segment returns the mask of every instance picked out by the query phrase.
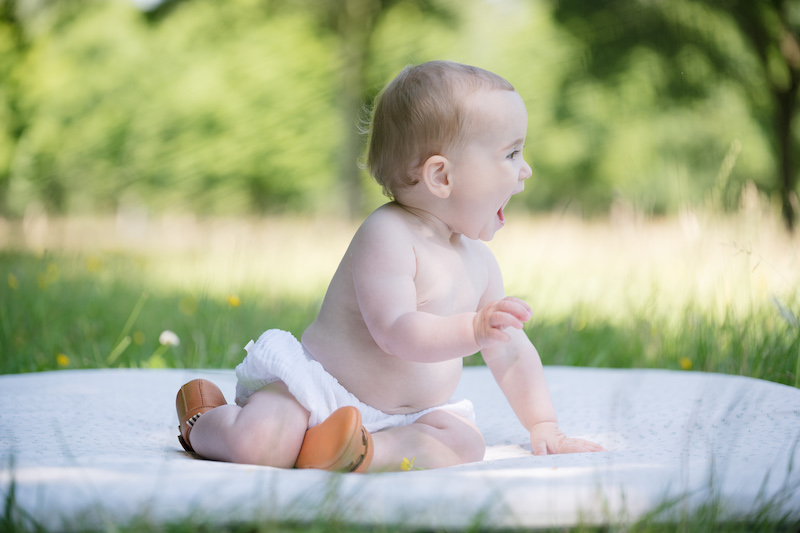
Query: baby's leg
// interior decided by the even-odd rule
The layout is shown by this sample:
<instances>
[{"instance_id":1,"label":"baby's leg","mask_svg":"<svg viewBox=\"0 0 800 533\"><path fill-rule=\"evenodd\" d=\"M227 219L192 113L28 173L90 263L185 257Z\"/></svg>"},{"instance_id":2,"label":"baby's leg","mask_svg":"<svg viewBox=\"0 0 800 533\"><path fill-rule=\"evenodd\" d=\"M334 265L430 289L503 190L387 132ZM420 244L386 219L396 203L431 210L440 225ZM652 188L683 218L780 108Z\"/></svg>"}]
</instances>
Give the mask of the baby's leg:
<instances>
[{"instance_id":1,"label":"baby's leg","mask_svg":"<svg viewBox=\"0 0 800 533\"><path fill-rule=\"evenodd\" d=\"M443 410L436 410L419 418L416 423L409 425L373 433L374 449L374 457L368 472L400 470L400 466L404 458L414 459L414 467L427 468L438 468L482 460L485 452L485 442L479 430L472 422L454 413Z\"/></svg>"},{"instance_id":2,"label":"baby's leg","mask_svg":"<svg viewBox=\"0 0 800 533\"><path fill-rule=\"evenodd\" d=\"M274 382L260 389L249 398L243 407L233 404L224 405L213 409L202 415L193 426L190 435L191 445L195 452L208 459L240 463L292 468L296 460L308 426L309 413L295 399L282 382Z\"/></svg>"}]
</instances>

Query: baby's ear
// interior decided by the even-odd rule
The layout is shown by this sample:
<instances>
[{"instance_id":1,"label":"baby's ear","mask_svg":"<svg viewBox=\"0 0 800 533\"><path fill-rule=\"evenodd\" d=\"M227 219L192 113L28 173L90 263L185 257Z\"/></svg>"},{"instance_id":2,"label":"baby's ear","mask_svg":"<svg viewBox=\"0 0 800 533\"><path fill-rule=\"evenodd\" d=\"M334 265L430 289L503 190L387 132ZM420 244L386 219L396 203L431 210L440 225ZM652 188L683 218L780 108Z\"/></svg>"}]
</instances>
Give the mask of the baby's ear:
<instances>
[{"instance_id":1,"label":"baby's ear","mask_svg":"<svg viewBox=\"0 0 800 533\"><path fill-rule=\"evenodd\" d=\"M451 195L452 181L450 178L450 161L444 156L436 154L430 157L426 160L422 166L422 180L429 192L440 199L446 199Z\"/></svg>"}]
</instances>

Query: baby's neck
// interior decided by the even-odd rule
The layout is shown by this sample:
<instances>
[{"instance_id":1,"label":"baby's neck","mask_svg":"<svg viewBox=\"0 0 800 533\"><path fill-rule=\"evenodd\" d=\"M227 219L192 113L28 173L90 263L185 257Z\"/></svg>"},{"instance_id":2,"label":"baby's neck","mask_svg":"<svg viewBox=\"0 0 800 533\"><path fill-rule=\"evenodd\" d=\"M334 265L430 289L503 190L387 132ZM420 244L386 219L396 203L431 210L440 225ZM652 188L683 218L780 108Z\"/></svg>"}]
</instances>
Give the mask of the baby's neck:
<instances>
[{"instance_id":1,"label":"baby's neck","mask_svg":"<svg viewBox=\"0 0 800 533\"><path fill-rule=\"evenodd\" d=\"M420 222L431 230L432 234L452 244L460 243L461 234L453 231L450 225L441 217L431 210L420 207L411 206L395 201L396 205L420 220Z\"/></svg>"}]
</instances>

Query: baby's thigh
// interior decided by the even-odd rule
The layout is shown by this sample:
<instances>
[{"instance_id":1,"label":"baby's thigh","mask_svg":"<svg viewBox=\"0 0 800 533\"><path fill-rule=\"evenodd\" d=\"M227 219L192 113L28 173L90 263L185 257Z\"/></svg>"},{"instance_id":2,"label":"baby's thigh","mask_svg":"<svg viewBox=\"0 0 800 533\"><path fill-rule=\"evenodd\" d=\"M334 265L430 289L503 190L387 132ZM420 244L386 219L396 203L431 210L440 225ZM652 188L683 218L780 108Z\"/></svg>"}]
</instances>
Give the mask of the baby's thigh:
<instances>
[{"instance_id":1,"label":"baby's thigh","mask_svg":"<svg viewBox=\"0 0 800 533\"><path fill-rule=\"evenodd\" d=\"M419 418L416 423L431 426L437 430L437 439L446 444L449 448L457 453L463 462L479 461L483 459L486 447L484 439L480 431L473 422L448 410L440 409L431 412Z\"/></svg>"},{"instance_id":2,"label":"baby's thigh","mask_svg":"<svg viewBox=\"0 0 800 533\"><path fill-rule=\"evenodd\" d=\"M248 398L237 417L238 435L244 441L240 443L244 453L248 451L262 457L258 463L289 467L293 465L308 427L309 413L291 394L282 382L273 382L261 388Z\"/></svg>"}]
</instances>

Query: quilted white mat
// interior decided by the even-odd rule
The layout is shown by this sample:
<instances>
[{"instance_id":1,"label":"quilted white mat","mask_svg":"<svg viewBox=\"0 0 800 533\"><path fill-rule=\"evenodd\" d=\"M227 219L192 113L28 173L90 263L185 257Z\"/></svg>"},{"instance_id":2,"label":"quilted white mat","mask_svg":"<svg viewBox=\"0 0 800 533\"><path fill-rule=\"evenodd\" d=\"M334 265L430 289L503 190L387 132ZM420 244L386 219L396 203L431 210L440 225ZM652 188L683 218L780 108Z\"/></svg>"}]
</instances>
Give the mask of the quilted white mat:
<instances>
[{"instance_id":1,"label":"quilted white mat","mask_svg":"<svg viewBox=\"0 0 800 533\"><path fill-rule=\"evenodd\" d=\"M486 367L466 368L457 396L471 398L489 449L483 462L437 470L362 475L276 469L197 460L178 445L174 399L178 386L198 376L216 381L231 402L236 382L232 371L164 370L114 370L66 371L0 376L0 495L5 503L13 487L16 516L31 519L50 530L77 529L133 520L226 523L233 521L337 519L360 524L400 524L435 528L549 526L614 523L636 520L672 502L659 516L667 520L711 501L721 502L732 518L765 509L776 516L789 515L800 521L800 390L755 379L702 373L552 367L545 369L562 427L570 435L598 441L611 451L606 453L533 457L525 430L519 425Z\"/></svg>"}]
</instances>

